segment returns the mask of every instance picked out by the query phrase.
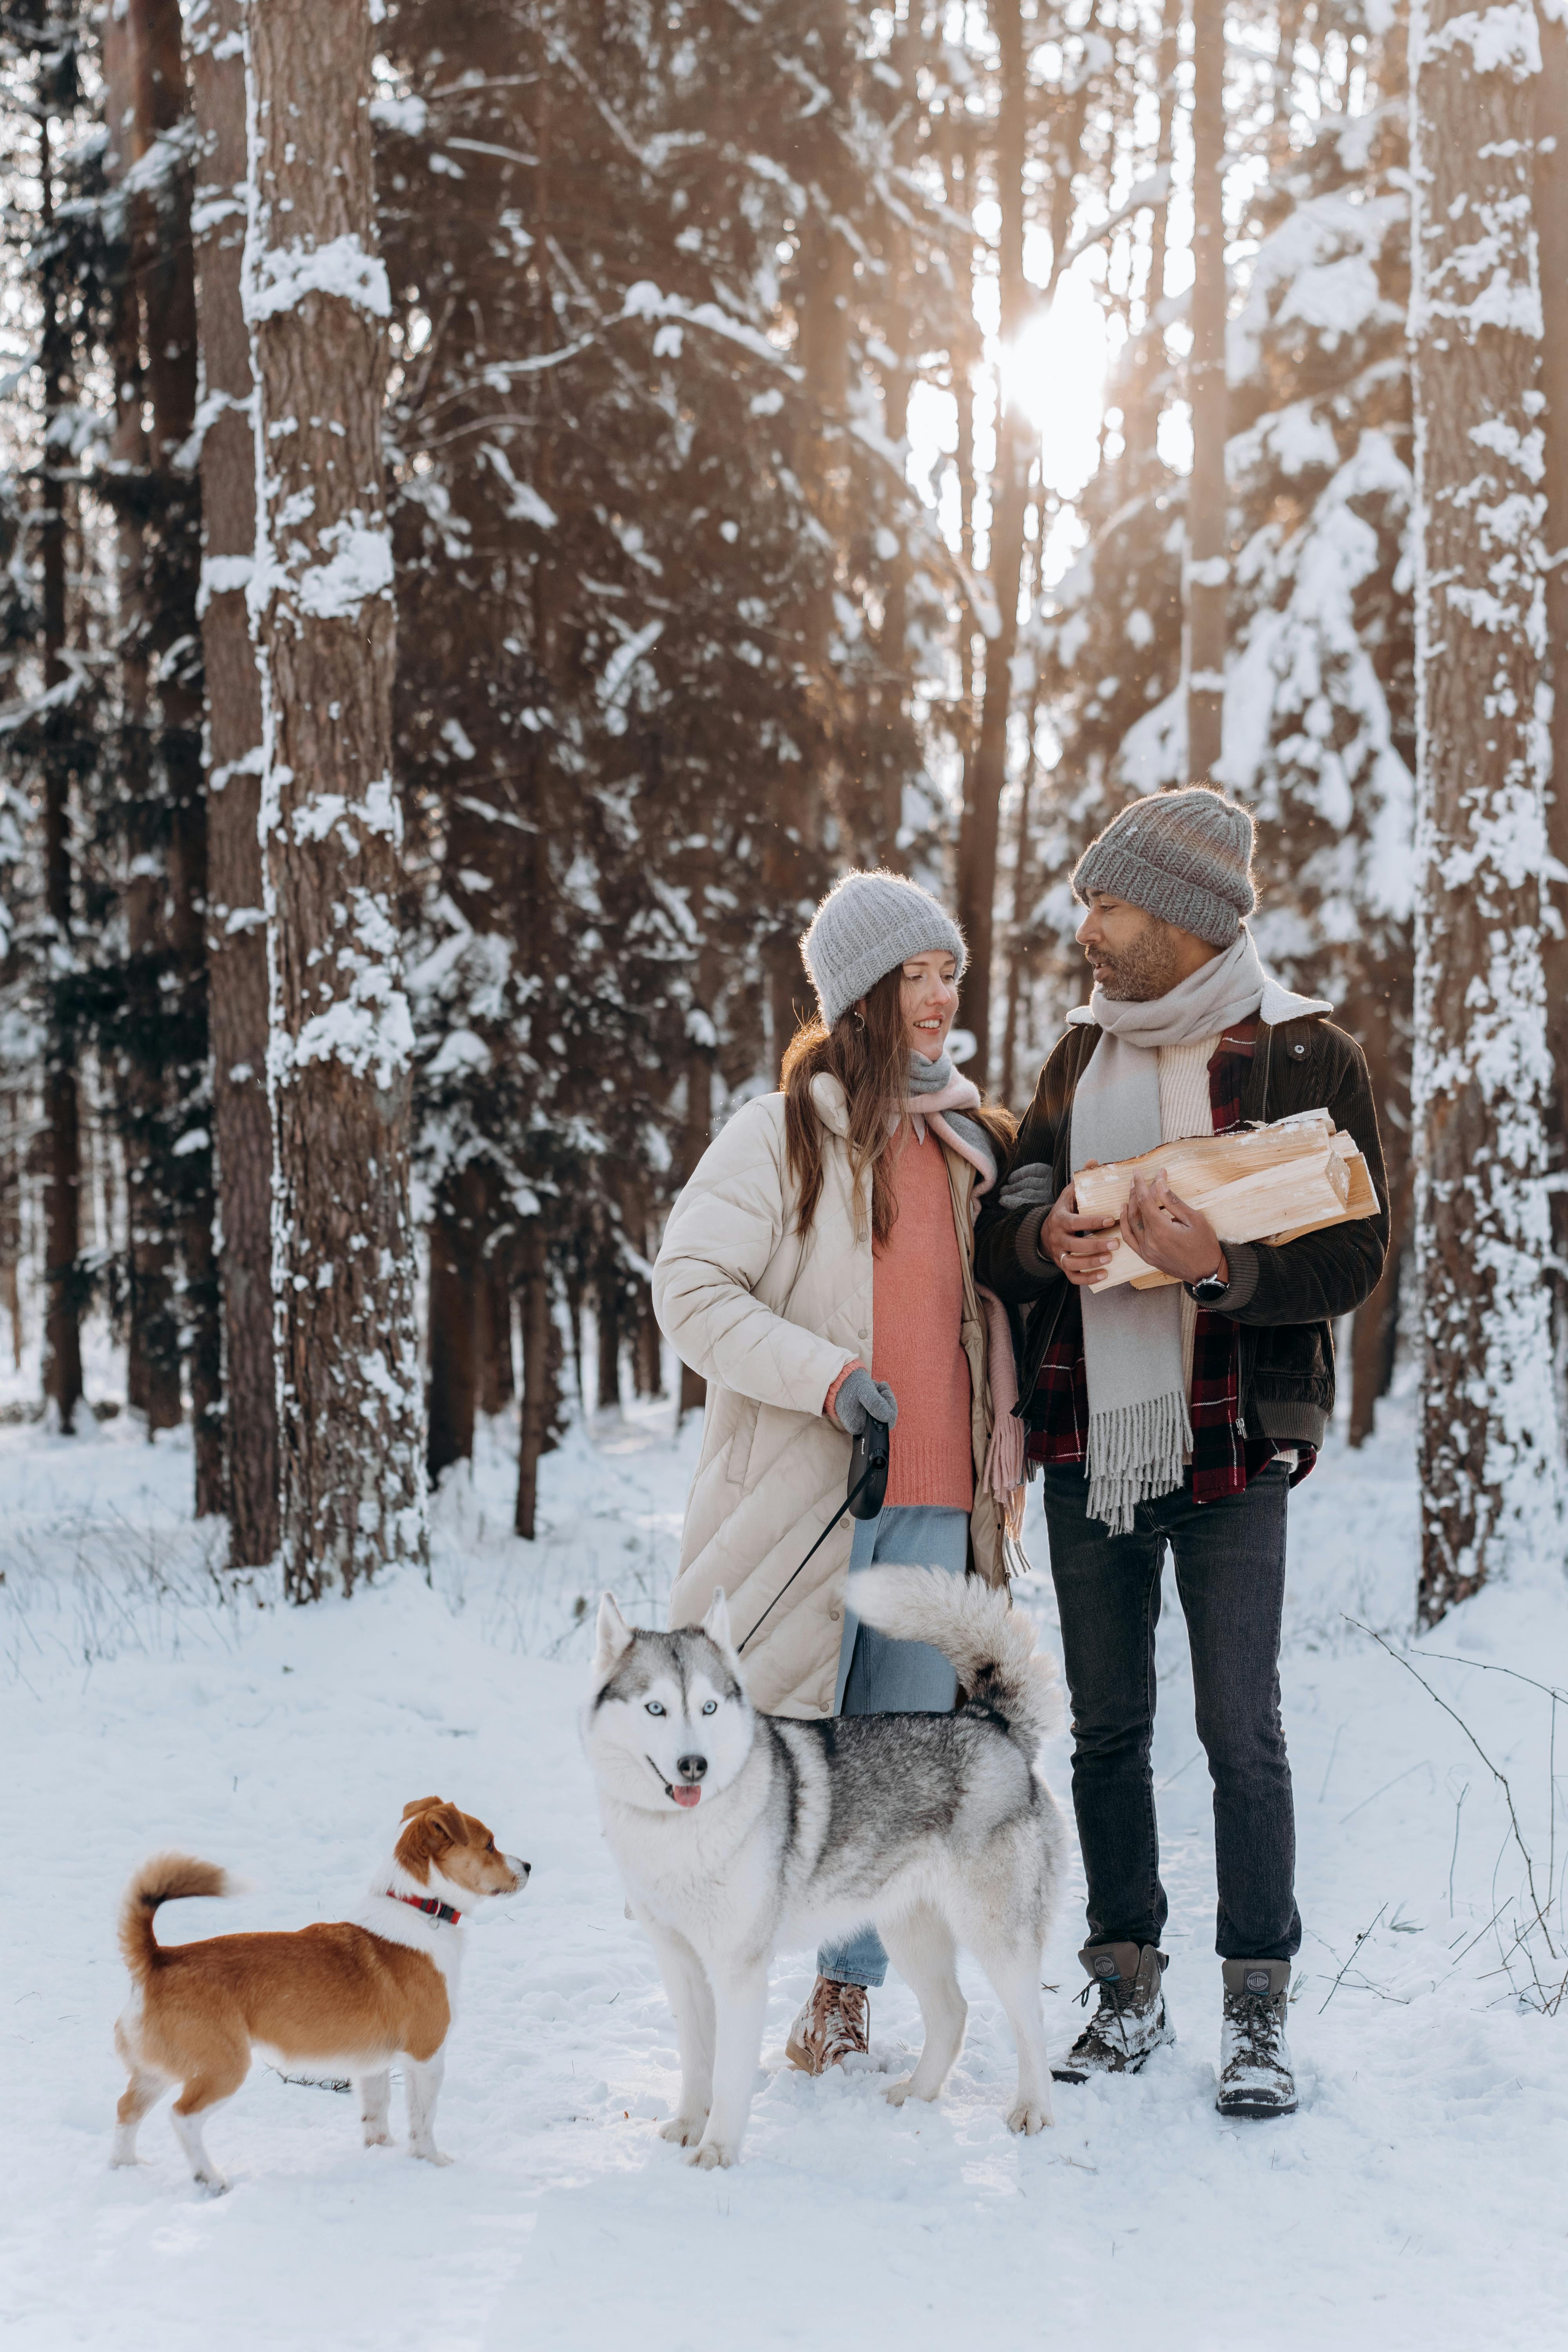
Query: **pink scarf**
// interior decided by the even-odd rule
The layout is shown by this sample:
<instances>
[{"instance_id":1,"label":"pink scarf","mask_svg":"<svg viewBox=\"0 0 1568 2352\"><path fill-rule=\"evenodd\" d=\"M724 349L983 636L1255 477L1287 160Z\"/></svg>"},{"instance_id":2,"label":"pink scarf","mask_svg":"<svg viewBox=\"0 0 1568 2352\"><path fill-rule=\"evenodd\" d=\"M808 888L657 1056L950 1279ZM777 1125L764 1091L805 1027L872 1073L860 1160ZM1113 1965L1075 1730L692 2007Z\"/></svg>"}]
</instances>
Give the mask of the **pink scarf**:
<instances>
[{"instance_id":1,"label":"pink scarf","mask_svg":"<svg viewBox=\"0 0 1568 2352\"><path fill-rule=\"evenodd\" d=\"M975 1286L986 1320L988 1376L994 1422L984 1470L984 1484L1002 1507L1014 1538L1021 1534L1025 1493L1025 1432L1015 1412L1019 1391L1010 1323L1004 1303L984 1286ZM956 1074L937 1089L911 1097L904 1106L919 1136L922 1122L930 1125L941 1140L978 1171L971 1195L972 1220L978 1218L981 1198L997 1181L995 1160L976 1124L966 1117L951 1123L943 1113L971 1111L980 1107L980 1094L972 1081Z\"/></svg>"}]
</instances>

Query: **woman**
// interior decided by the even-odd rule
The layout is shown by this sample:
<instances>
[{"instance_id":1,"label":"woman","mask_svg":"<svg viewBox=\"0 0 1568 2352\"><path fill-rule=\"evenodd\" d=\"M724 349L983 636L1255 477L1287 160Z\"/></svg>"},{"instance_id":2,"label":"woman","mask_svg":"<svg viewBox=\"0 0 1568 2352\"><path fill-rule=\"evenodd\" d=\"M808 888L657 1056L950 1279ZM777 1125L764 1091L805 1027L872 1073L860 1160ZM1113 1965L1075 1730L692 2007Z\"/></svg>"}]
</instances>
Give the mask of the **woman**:
<instances>
[{"instance_id":1,"label":"woman","mask_svg":"<svg viewBox=\"0 0 1568 2352\"><path fill-rule=\"evenodd\" d=\"M804 1717L892 1710L950 1711L956 1696L952 1666L930 1646L887 1640L846 1613L847 1574L875 1560L943 1567L1002 1583L1004 1517L1021 1502L1022 1443L1010 1334L1000 1303L977 1292L973 1276L973 1219L1006 1152L1012 1124L954 1070L945 1049L966 956L962 932L930 895L900 876L875 872L844 877L820 905L801 946L822 1016L799 1029L784 1059L782 1092L746 1103L710 1146L674 1206L653 1276L655 1311L678 1353L709 1382L701 1452L689 1502L670 1622L697 1623L722 1585L753 1703L765 1711ZM868 1987L882 1983L888 1959L870 1930L819 1952L817 1981L788 2039L791 2060L812 2074L868 2047ZM851 1440L873 1418L892 1431L886 1500L878 1518L844 1521L792 1583L793 1573L845 1500Z\"/></svg>"}]
</instances>

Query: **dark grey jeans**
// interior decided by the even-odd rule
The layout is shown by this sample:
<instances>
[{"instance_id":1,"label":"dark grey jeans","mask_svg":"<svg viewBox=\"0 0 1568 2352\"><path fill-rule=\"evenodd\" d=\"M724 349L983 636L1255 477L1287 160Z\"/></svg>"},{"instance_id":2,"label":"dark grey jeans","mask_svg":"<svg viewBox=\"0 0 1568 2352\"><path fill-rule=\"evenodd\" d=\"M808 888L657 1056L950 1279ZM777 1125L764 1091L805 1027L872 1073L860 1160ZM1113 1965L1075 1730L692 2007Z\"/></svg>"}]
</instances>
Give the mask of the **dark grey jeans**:
<instances>
[{"instance_id":1,"label":"dark grey jeans","mask_svg":"<svg viewBox=\"0 0 1568 2352\"><path fill-rule=\"evenodd\" d=\"M1284 1588L1288 1471L1272 1463L1239 1495L1197 1505L1184 1486L1137 1509L1133 1532L1115 1537L1086 1513L1087 1485L1079 1465L1044 1467L1045 1507L1072 1714L1074 1802L1088 1884L1088 1942L1159 1945L1169 1912L1161 1875L1151 1755L1156 1700L1155 1648L1163 1552L1169 1543L1191 1645L1197 1728L1213 1780L1217 1891L1216 1949L1224 1958L1292 1958L1302 1936L1293 1892L1295 1842L1292 1789L1280 1713L1278 1664Z\"/></svg>"}]
</instances>

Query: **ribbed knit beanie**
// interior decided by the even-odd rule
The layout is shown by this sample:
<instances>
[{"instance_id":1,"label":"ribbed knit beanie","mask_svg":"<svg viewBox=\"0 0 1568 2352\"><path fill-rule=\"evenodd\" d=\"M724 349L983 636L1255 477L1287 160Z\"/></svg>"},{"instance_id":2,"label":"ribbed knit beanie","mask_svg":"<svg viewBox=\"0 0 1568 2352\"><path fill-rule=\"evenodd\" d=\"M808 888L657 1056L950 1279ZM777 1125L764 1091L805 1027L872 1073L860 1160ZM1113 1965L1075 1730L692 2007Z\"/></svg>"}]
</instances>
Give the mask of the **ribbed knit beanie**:
<instances>
[{"instance_id":1,"label":"ribbed knit beanie","mask_svg":"<svg viewBox=\"0 0 1568 2352\"><path fill-rule=\"evenodd\" d=\"M1084 903L1097 891L1130 902L1221 949L1230 945L1258 902L1250 871L1254 843L1254 822L1247 810L1208 786L1148 794L1123 810L1085 852L1071 877L1074 893Z\"/></svg>"},{"instance_id":2,"label":"ribbed knit beanie","mask_svg":"<svg viewBox=\"0 0 1568 2352\"><path fill-rule=\"evenodd\" d=\"M800 943L803 962L816 992L823 1020L829 1028L882 977L910 957L935 950L953 955L961 976L968 957L960 928L928 892L901 876L882 870L842 876L820 904Z\"/></svg>"}]
</instances>

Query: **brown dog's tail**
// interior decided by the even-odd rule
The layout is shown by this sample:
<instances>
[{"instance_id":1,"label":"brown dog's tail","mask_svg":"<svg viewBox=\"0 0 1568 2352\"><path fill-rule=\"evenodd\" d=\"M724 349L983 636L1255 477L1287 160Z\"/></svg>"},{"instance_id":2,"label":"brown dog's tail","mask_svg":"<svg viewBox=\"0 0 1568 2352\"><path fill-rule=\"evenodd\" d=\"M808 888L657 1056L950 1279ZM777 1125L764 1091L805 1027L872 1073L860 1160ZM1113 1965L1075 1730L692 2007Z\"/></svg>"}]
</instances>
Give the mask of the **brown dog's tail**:
<instances>
[{"instance_id":1,"label":"brown dog's tail","mask_svg":"<svg viewBox=\"0 0 1568 2352\"><path fill-rule=\"evenodd\" d=\"M121 1906L118 1933L121 1953L133 1979L141 1983L160 1963L163 1955L153 1932L154 1915L159 1906L172 1899L224 1896L238 1892L238 1885L218 1865L177 1853L166 1852L153 1856L141 1866L127 1886Z\"/></svg>"}]
</instances>

